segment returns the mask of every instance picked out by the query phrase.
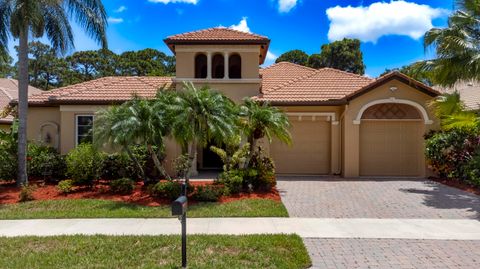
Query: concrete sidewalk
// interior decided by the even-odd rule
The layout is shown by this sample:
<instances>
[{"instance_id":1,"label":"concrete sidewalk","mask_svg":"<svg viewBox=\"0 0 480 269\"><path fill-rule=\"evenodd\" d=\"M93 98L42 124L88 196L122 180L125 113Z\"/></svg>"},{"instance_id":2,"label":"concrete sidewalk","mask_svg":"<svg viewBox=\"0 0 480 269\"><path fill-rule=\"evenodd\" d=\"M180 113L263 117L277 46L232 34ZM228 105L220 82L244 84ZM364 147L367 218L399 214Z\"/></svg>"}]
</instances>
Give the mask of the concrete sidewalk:
<instances>
[{"instance_id":1,"label":"concrete sidewalk","mask_svg":"<svg viewBox=\"0 0 480 269\"><path fill-rule=\"evenodd\" d=\"M480 222L476 220L456 219L346 219L299 218L189 218L187 224L187 230L189 234L228 234L232 235L251 234L276 234L281 233L290 234L295 233L304 238L352 238L403 239L469 240L480 240ZM180 222L176 219L47 219L25 220L0 220L0 236L26 236L30 235L39 236L68 235L80 234L91 235L95 234L116 235L167 235L180 233Z\"/></svg>"}]
</instances>

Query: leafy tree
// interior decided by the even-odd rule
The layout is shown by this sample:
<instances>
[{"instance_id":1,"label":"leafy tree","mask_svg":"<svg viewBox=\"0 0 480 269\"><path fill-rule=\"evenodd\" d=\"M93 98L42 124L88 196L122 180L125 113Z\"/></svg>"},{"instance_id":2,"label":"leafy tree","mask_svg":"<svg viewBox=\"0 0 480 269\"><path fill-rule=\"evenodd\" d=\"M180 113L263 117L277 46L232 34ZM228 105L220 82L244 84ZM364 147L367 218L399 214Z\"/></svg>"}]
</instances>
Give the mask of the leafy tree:
<instances>
[{"instance_id":1,"label":"leafy tree","mask_svg":"<svg viewBox=\"0 0 480 269\"><path fill-rule=\"evenodd\" d=\"M205 87L198 89L191 83L185 83L183 90L170 97L168 108L172 121L173 136L182 146L188 150L191 168L197 154L197 146L206 147L209 142L222 143L226 138L231 137L237 132L236 125L236 117L235 104L224 95L209 88ZM187 181L190 173L187 173Z\"/></svg>"},{"instance_id":2,"label":"leafy tree","mask_svg":"<svg viewBox=\"0 0 480 269\"><path fill-rule=\"evenodd\" d=\"M451 94L445 94L432 101L429 105L431 106L437 118L440 119L440 124L443 130L448 130L456 129L471 130L480 130L480 119L477 113L467 110L464 104L461 100L459 92L455 92Z\"/></svg>"},{"instance_id":3,"label":"leafy tree","mask_svg":"<svg viewBox=\"0 0 480 269\"><path fill-rule=\"evenodd\" d=\"M319 68L328 67L362 75L365 73L365 66L363 62L363 55L360 49L360 41L357 39L350 39L344 38L343 40L337 41L327 44L322 45L320 54L313 54L308 61L310 67L315 68Z\"/></svg>"},{"instance_id":4,"label":"leafy tree","mask_svg":"<svg viewBox=\"0 0 480 269\"><path fill-rule=\"evenodd\" d=\"M164 158L165 145L163 140L170 132L168 120L166 116L166 110L163 106L164 104L155 100L147 100L136 96L131 100L117 107L112 107L106 110L100 111L95 122L94 134L97 145L106 145L118 146L128 154L141 170L145 177L145 172L140 166L139 162L132 153L130 148L138 144L145 145L154 162L155 166L162 175L169 179L171 179L161 163Z\"/></svg>"},{"instance_id":5,"label":"leafy tree","mask_svg":"<svg viewBox=\"0 0 480 269\"><path fill-rule=\"evenodd\" d=\"M323 63L323 59L321 55L319 54L313 54L308 57L307 66L310 67L318 69L322 67Z\"/></svg>"},{"instance_id":6,"label":"leafy tree","mask_svg":"<svg viewBox=\"0 0 480 269\"><path fill-rule=\"evenodd\" d=\"M423 68L423 62L417 62L412 64L400 67L401 68L385 69L385 71L379 76L382 76L394 71L398 71L412 78L431 86L434 85L434 78L432 72L428 71Z\"/></svg>"},{"instance_id":7,"label":"leafy tree","mask_svg":"<svg viewBox=\"0 0 480 269\"><path fill-rule=\"evenodd\" d=\"M106 32L107 16L103 5L100 0L83 1L79 0L59 0L55 1L49 0L2 0L0 4L0 54L5 56L10 35L19 39L19 61L18 68L19 86L18 111L19 115L18 144L18 172L17 185L27 184L28 180L26 167L27 133L28 87L29 80L28 63L28 48L29 36L36 38L47 36L55 50L63 53L74 46L73 32L68 18L73 18L92 38L101 43L103 47L107 46Z\"/></svg>"},{"instance_id":8,"label":"leafy tree","mask_svg":"<svg viewBox=\"0 0 480 269\"><path fill-rule=\"evenodd\" d=\"M282 62L289 62L305 66L307 63L308 58L308 54L301 50L292 50L287 52L286 52L281 55L277 58L275 62L277 63Z\"/></svg>"},{"instance_id":9,"label":"leafy tree","mask_svg":"<svg viewBox=\"0 0 480 269\"><path fill-rule=\"evenodd\" d=\"M57 57L56 51L50 46L40 42L36 41L34 42L29 42L28 46L29 62L29 84L36 87L40 88L44 90L48 90L53 87L58 87L62 70L65 66L61 64L61 59ZM16 49L18 53L19 46L15 46Z\"/></svg>"},{"instance_id":10,"label":"leafy tree","mask_svg":"<svg viewBox=\"0 0 480 269\"><path fill-rule=\"evenodd\" d=\"M249 161L255 153L257 142L260 139L267 137L271 143L272 137L274 137L287 144L291 144L291 136L289 131L290 123L286 114L276 107L273 107L266 103L261 104L249 98L245 98L240 110L240 114L242 118L241 124L242 130L246 136L250 145L250 152Z\"/></svg>"},{"instance_id":11,"label":"leafy tree","mask_svg":"<svg viewBox=\"0 0 480 269\"><path fill-rule=\"evenodd\" d=\"M424 42L425 48L434 48L436 53L436 59L430 60L424 62L424 69L432 72L435 82L443 86L452 86L459 80L480 80L480 5L478 0L458 0L456 3L457 10L452 13L448 20L448 26L445 28L433 28L427 32L424 37Z\"/></svg>"},{"instance_id":12,"label":"leafy tree","mask_svg":"<svg viewBox=\"0 0 480 269\"><path fill-rule=\"evenodd\" d=\"M8 55L0 56L0 77L2 78L13 77L15 72L15 68L12 65L12 63L13 59L7 54Z\"/></svg>"},{"instance_id":13,"label":"leafy tree","mask_svg":"<svg viewBox=\"0 0 480 269\"><path fill-rule=\"evenodd\" d=\"M116 149L127 153L129 157L135 164L139 170L143 178L145 179L145 172L143 166L132 151L132 147L136 142L136 138L132 136L134 132L130 132L131 122L128 120L131 112L128 106L124 105L120 105L118 106L112 106L106 109L101 110L96 113L95 121L94 136L93 140L96 147L100 148L104 148L104 147Z\"/></svg>"},{"instance_id":14,"label":"leafy tree","mask_svg":"<svg viewBox=\"0 0 480 269\"><path fill-rule=\"evenodd\" d=\"M108 76L112 76L116 74L116 69L117 55L111 51L107 49L103 49L95 51L82 51L76 52L72 55L67 57L66 60L68 63L71 70L78 74L82 81L86 81L91 80L95 78Z\"/></svg>"},{"instance_id":15,"label":"leafy tree","mask_svg":"<svg viewBox=\"0 0 480 269\"><path fill-rule=\"evenodd\" d=\"M143 50L137 51L128 51L123 53L119 56L120 60L119 65L119 73L122 75L145 76L158 76L167 74L171 74L175 71L172 72L172 65L175 65L174 57L168 56L164 53L157 50L148 48Z\"/></svg>"}]
</instances>

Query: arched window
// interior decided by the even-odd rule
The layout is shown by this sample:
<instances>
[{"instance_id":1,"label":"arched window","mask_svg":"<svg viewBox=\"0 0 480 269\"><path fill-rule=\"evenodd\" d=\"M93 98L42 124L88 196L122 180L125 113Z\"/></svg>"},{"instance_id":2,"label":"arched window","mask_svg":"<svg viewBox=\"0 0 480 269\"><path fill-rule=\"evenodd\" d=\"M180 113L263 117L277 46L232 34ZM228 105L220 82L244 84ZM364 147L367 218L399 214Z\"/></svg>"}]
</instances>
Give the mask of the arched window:
<instances>
[{"instance_id":1,"label":"arched window","mask_svg":"<svg viewBox=\"0 0 480 269\"><path fill-rule=\"evenodd\" d=\"M206 78L207 76L207 69L208 71L207 62L207 56L204 54L198 54L195 58L195 78Z\"/></svg>"},{"instance_id":2,"label":"arched window","mask_svg":"<svg viewBox=\"0 0 480 269\"><path fill-rule=\"evenodd\" d=\"M241 59L240 55L236 54L234 54L229 57L229 78L234 79L241 79L241 70L242 68L241 63Z\"/></svg>"},{"instance_id":3,"label":"arched window","mask_svg":"<svg viewBox=\"0 0 480 269\"><path fill-rule=\"evenodd\" d=\"M220 54L216 54L213 56L212 63L212 78L224 78L224 56Z\"/></svg>"}]
</instances>

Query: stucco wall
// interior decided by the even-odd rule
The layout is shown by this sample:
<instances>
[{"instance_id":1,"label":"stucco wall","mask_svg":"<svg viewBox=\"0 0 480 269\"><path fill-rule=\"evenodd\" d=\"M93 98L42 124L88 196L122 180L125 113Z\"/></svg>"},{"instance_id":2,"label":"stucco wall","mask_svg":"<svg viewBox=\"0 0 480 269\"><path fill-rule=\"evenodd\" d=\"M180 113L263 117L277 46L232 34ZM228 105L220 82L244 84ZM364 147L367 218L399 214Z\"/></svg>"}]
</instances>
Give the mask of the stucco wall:
<instances>
[{"instance_id":1,"label":"stucco wall","mask_svg":"<svg viewBox=\"0 0 480 269\"><path fill-rule=\"evenodd\" d=\"M7 124L0 124L0 130L5 131L10 131L10 129L11 125Z\"/></svg>"},{"instance_id":2,"label":"stucco wall","mask_svg":"<svg viewBox=\"0 0 480 269\"><path fill-rule=\"evenodd\" d=\"M59 107L29 107L28 111L27 134L27 139L30 141L42 142L42 131L44 132L43 135L49 133L52 140L50 144L51 146L55 146L59 145L61 138L57 134L57 126L59 133L61 130L60 114ZM44 126L44 128L41 127Z\"/></svg>"},{"instance_id":3,"label":"stucco wall","mask_svg":"<svg viewBox=\"0 0 480 269\"><path fill-rule=\"evenodd\" d=\"M175 49L176 51L176 78L194 78L195 58L196 55L201 52L205 53L209 52L213 53L221 53L226 52L239 54L242 60L242 79L254 79L259 77L259 65L260 45L176 45Z\"/></svg>"},{"instance_id":4,"label":"stucco wall","mask_svg":"<svg viewBox=\"0 0 480 269\"><path fill-rule=\"evenodd\" d=\"M422 124L422 134L433 128L436 128L437 125L432 114L428 109L426 103L432 99L432 97L397 80L393 80L352 100L346 108L345 116L342 122L344 136L343 157L343 175L346 177L359 177L359 136L360 124L353 124L362 107L372 101L382 99L390 99L392 103L396 100L405 100L412 101L422 106L427 112L429 119L434 120L433 124ZM391 92L390 87L397 87L397 90ZM423 157L422 161L422 165L425 166L425 160ZM420 176L424 176L427 172L425 168L425 172Z\"/></svg>"}]
</instances>

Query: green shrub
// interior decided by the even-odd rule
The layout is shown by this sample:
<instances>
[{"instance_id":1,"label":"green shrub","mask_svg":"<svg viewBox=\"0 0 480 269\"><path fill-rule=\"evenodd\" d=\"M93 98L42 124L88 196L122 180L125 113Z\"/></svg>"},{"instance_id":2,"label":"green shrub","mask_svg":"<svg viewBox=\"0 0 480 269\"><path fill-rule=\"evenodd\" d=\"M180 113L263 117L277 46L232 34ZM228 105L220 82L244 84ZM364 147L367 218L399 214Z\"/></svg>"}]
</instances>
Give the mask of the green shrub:
<instances>
[{"instance_id":1,"label":"green shrub","mask_svg":"<svg viewBox=\"0 0 480 269\"><path fill-rule=\"evenodd\" d=\"M18 128L18 123L19 122L15 121L11 128L9 132L1 130L0 131L0 180L11 180L16 179L17 175L17 150Z\"/></svg>"},{"instance_id":2,"label":"green shrub","mask_svg":"<svg viewBox=\"0 0 480 269\"><path fill-rule=\"evenodd\" d=\"M103 154L99 152L90 144L80 144L74 149L69 152L66 158L67 168L67 173L73 180L75 185L93 185L93 181L98 179L101 173L103 165Z\"/></svg>"},{"instance_id":3,"label":"green shrub","mask_svg":"<svg viewBox=\"0 0 480 269\"><path fill-rule=\"evenodd\" d=\"M54 148L47 146L32 143L28 145L27 161L28 173L29 176L38 177L43 177L47 176L54 179L64 179L66 171L66 165L65 160Z\"/></svg>"},{"instance_id":4,"label":"green shrub","mask_svg":"<svg viewBox=\"0 0 480 269\"><path fill-rule=\"evenodd\" d=\"M466 171L467 165L472 159L479 148L480 145L478 136L474 133L470 131L460 130L450 130L452 131L433 132L426 135L426 145L425 154L429 165L440 177L453 178L464 180L466 180L468 176Z\"/></svg>"},{"instance_id":5,"label":"green shrub","mask_svg":"<svg viewBox=\"0 0 480 269\"><path fill-rule=\"evenodd\" d=\"M122 179L117 179L110 182L110 190L115 193L122 194L128 194L132 193L135 187L135 181L131 180L133 179L125 178L120 178Z\"/></svg>"},{"instance_id":6,"label":"green shrub","mask_svg":"<svg viewBox=\"0 0 480 269\"><path fill-rule=\"evenodd\" d=\"M135 180L141 179L143 176L140 170L133 160L126 154L122 153L113 153L105 156L103 163L102 174L102 179L112 180L122 178L131 178ZM145 162L145 157L139 156L140 165L144 166Z\"/></svg>"},{"instance_id":7,"label":"green shrub","mask_svg":"<svg viewBox=\"0 0 480 269\"><path fill-rule=\"evenodd\" d=\"M471 184L476 186L480 186L480 150L478 150L469 162L465 165L464 172L466 174L466 178L467 182Z\"/></svg>"},{"instance_id":8,"label":"green shrub","mask_svg":"<svg viewBox=\"0 0 480 269\"><path fill-rule=\"evenodd\" d=\"M177 181L160 181L151 187L150 191L151 195L161 198L168 198L166 199L174 200L180 196L182 187L181 188L181 184Z\"/></svg>"},{"instance_id":9,"label":"green shrub","mask_svg":"<svg viewBox=\"0 0 480 269\"><path fill-rule=\"evenodd\" d=\"M33 194L36 188L32 185L23 185L21 188L21 190L19 196L19 202L25 202L34 200L34 198Z\"/></svg>"},{"instance_id":10,"label":"green shrub","mask_svg":"<svg viewBox=\"0 0 480 269\"><path fill-rule=\"evenodd\" d=\"M264 155L263 150L260 150L255 153L250 161L250 167L256 171L256 176L250 176L250 182L255 189L265 190L269 190L276 186L275 168L273 161L270 157Z\"/></svg>"},{"instance_id":11,"label":"green shrub","mask_svg":"<svg viewBox=\"0 0 480 269\"><path fill-rule=\"evenodd\" d=\"M235 169L230 171L221 173L219 177L218 183L223 184L225 188L225 195L236 194L240 193L243 189L243 179L244 173L240 170Z\"/></svg>"},{"instance_id":12,"label":"green shrub","mask_svg":"<svg viewBox=\"0 0 480 269\"><path fill-rule=\"evenodd\" d=\"M193 198L198 201L206 201L213 202L218 201L224 192L224 187L220 185L198 185L200 186L196 186L195 191L192 198Z\"/></svg>"},{"instance_id":13,"label":"green shrub","mask_svg":"<svg viewBox=\"0 0 480 269\"><path fill-rule=\"evenodd\" d=\"M57 188L58 189L60 193L65 194L71 193L72 192L74 187L74 184L73 180L63 180L58 183Z\"/></svg>"}]
</instances>

